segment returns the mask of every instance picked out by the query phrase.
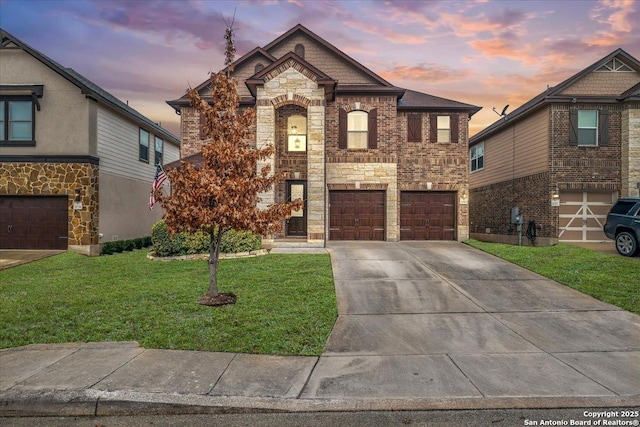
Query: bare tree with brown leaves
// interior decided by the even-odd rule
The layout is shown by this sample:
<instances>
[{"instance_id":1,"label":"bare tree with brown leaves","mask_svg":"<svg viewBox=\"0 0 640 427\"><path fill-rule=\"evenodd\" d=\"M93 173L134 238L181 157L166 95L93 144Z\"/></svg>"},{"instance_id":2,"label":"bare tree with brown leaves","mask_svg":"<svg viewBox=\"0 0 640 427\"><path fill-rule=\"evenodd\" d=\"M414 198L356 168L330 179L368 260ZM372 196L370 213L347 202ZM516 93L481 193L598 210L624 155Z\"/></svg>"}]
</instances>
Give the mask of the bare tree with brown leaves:
<instances>
[{"instance_id":1,"label":"bare tree with brown leaves","mask_svg":"<svg viewBox=\"0 0 640 427\"><path fill-rule=\"evenodd\" d=\"M203 131L207 138L202 147L202 162L197 164L182 162L179 168L166 170L172 187L172 195L163 194L161 189L156 190L155 197L165 210L164 218L170 233L203 231L210 236L209 255L209 289L199 302L205 305L221 305L235 302L235 295L219 293L217 279L221 237L229 230L248 230L263 235L280 231L283 220L291 216L292 210L302 209L303 203L300 199L292 202L270 205L265 209L258 208L259 194L266 192L282 179L281 175L272 173L269 165L258 169L258 161L271 157L276 152L272 144L257 148L251 130L255 117L255 110L249 108L239 111L239 98L236 80L230 76L233 70L234 48L232 25L228 25L225 35L226 43L225 70L210 74L212 104L203 99L196 90L189 90L190 103L204 118Z\"/></svg>"}]
</instances>

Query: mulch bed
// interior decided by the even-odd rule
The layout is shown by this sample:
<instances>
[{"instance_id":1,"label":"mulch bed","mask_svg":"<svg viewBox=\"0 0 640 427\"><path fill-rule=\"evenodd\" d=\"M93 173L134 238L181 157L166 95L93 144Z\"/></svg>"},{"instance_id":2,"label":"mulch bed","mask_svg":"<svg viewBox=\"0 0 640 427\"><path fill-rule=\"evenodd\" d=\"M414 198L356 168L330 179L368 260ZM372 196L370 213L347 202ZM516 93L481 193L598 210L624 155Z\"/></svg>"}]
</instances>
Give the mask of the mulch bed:
<instances>
[{"instance_id":1,"label":"mulch bed","mask_svg":"<svg viewBox=\"0 0 640 427\"><path fill-rule=\"evenodd\" d=\"M231 293L218 293L214 295L207 293L203 295L199 301L199 304L209 306L220 306L232 304L235 304L237 298L235 294Z\"/></svg>"}]
</instances>

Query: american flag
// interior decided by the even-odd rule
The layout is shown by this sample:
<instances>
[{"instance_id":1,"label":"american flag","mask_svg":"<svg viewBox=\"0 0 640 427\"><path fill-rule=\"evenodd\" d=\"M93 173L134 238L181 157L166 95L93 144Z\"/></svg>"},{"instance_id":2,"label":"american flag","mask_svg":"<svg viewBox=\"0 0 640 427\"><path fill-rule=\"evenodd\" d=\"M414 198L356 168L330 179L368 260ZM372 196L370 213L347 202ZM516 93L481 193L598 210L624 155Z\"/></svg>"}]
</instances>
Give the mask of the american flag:
<instances>
[{"instance_id":1,"label":"american flag","mask_svg":"<svg viewBox=\"0 0 640 427\"><path fill-rule=\"evenodd\" d=\"M160 164L158 164L156 170L154 180L152 186L152 188L149 199L149 209L152 210L154 206L156 201L154 195L154 191L161 187L164 182L167 178L165 171L162 168Z\"/></svg>"}]
</instances>

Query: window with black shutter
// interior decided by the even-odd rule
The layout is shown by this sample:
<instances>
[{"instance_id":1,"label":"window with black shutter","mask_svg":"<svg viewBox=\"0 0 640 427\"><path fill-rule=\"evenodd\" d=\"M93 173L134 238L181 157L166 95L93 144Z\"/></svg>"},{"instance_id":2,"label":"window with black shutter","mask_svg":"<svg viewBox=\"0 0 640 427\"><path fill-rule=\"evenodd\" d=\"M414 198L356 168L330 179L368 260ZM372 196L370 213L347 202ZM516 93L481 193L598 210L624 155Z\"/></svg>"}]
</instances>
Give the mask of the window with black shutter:
<instances>
[{"instance_id":1,"label":"window with black shutter","mask_svg":"<svg viewBox=\"0 0 640 427\"><path fill-rule=\"evenodd\" d=\"M607 110L571 110L569 117L570 132L569 137L569 144L575 146L593 147L598 146L604 146L608 145L608 117L609 115Z\"/></svg>"}]
</instances>

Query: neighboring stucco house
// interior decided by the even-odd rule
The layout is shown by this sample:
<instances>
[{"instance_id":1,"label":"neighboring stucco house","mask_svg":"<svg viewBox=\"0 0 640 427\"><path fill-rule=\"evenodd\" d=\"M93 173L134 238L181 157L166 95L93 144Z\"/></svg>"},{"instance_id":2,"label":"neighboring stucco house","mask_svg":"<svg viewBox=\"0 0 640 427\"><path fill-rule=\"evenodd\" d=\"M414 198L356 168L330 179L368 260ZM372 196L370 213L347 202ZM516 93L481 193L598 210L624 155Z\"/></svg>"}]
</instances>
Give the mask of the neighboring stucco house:
<instances>
[{"instance_id":1,"label":"neighboring stucco house","mask_svg":"<svg viewBox=\"0 0 640 427\"><path fill-rule=\"evenodd\" d=\"M237 79L242 107L256 107L255 137L258 144L274 144L277 153L266 162L276 171L286 174L286 180L261 198L262 206L300 197L306 201L304 209L293 214L280 234L266 237L282 244L321 245L327 240L454 240L468 238L468 121L479 107L394 86L303 26L297 25L265 46L256 48L235 61L233 76ZM181 116L181 158L186 159L197 154L205 141L200 131L200 118L185 96L168 102ZM211 96L206 81L197 88L206 99Z\"/></svg>"},{"instance_id":2,"label":"neighboring stucco house","mask_svg":"<svg viewBox=\"0 0 640 427\"><path fill-rule=\"evenodd\" d=\"M483 240L509 240L505 235L515 233L510 221L511 207L518 207L526 224L532 219L536 222L541 243L553 244L558 241L606 241L602 227L612 203L620 196L638 196L640 185L640 62L624 50L618 49L575 75L539 95L477 134L470 139L470 216L471 236Z\"/></svg>"},{"instance_id":3,"label":"neighboring stucco house","mask_svg":"<svg viewBox=\"0 0 640 427\"><path fill-rule=\"evenodd\" d=\"M88 254L99 254L99 244L107 241L140 237L150 234L152 224L163 216L159 207L149 213L148 200L157 164L179 159L179 139L71 69L62 66L5 31L0 30L0 249L72 249Z\"/></svg>"}]
</instances>

